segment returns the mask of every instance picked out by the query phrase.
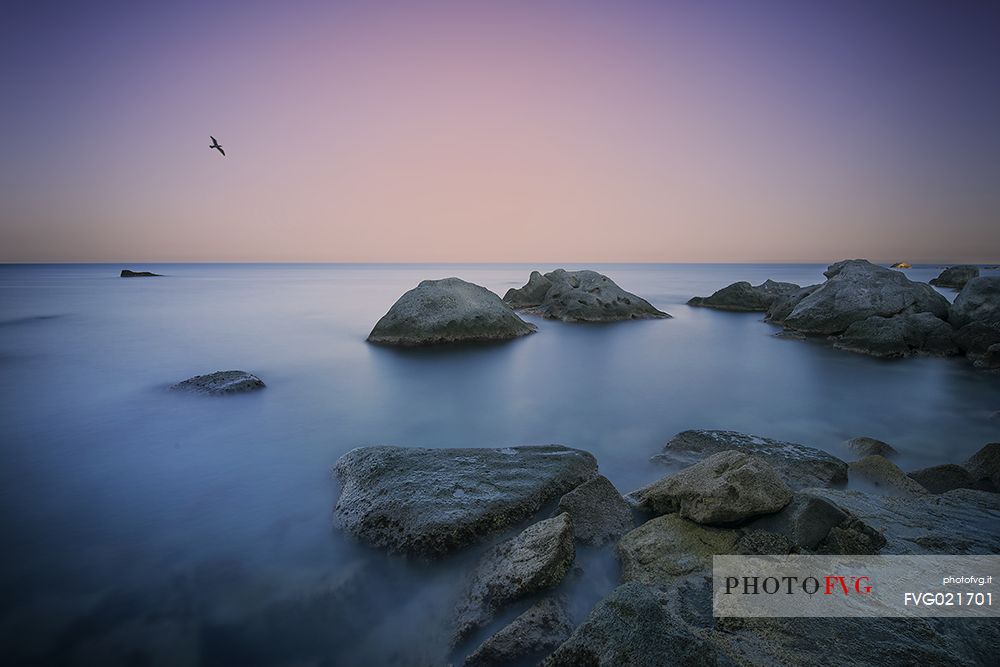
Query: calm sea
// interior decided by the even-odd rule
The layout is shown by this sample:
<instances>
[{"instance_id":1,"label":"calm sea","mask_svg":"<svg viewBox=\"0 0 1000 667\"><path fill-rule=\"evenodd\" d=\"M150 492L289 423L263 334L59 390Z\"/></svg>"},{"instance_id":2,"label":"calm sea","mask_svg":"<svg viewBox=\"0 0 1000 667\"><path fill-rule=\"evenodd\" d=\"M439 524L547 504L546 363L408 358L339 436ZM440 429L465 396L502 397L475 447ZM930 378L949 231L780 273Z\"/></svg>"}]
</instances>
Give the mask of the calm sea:
<instances>
[{"instance_id":1,"label":"calm sea","mask_svg":"<svg viewBox=\"0 0 1000 667\"><path fill-rule=\"evenodd\" d=\"M675 316L669 320L581 326L532 318L540 332L503 345L401 351L367 345L364 337L399 295L423 279L457 276L502 293L525 282L532 265L177 265L129 266L166 274L162 279L119 279L120 265L0 266L0 528L3 539L0 597L0 633L6 664L21 662L80 664L423 664L438 661L446 641L436 629L447 613L458 573L473 554L431 567L383 557L353 544L330 526L337 491L329 470L342 453L361 445L493 447L532 443L560 443L594 452L604 473L624 492L664 474L647 460L677 431L692 428L730 429L804 443L844 456L841 441L861 434L887 440L900 451L903 468L961 461L1000 433L990 414L1000 409L1000 377L976 372L962 358L881 361L832 349L822 342L781 339L759 315L688 308L684 302L738 280L819 283L824 265L588 265L596 269ZM189 376L224 369L252 370L267 382L267 390L247 396L212 398L171 394L166 387ZM584 551L576 583L578 616L615 581L614 561ZM918 267L907 274L917 281L934 277L941 267Z\"/></svg>"}]
</instances>

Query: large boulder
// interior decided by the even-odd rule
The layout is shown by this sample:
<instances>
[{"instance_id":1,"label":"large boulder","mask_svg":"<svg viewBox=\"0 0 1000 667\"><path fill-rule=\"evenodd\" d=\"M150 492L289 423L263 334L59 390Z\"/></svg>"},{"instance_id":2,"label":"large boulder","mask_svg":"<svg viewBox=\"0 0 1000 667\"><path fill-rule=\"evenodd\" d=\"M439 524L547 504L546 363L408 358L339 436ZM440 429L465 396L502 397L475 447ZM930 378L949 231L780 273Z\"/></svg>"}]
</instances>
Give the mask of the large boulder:
<instances>
[{"instance_id":1,"label":"large boulder","mask_svg":"<svg viewBox=\"0 0 1000 667\"><path fill-rule=\"evenodd\" d=\"M523 320L494 293L482 287L457 278L448 278L440 280L424 280L415 288L402 295L376 324L367 340L372 343L400 346L416 346L449 343L498 341L519 337L537 331L535 326Z\"/></svg>"},{"instance_id":2,"label":"large boulder","mask_svg":"<svg viewBox=\"0 0 1000 667\"><path fill-rule=\"evenodd\" d=\"M951 305L948 318L953 326L960 329L973 322L978 322L996 328L1000 327L1000 276L984 276L970 280L962 289Z\"/></svg>"},{"instance_id":3,"label":"large boulder","mask_svg":"<svg viewBox=\"0 0 1000 667\"><path fill-rule=\"evenodd\" d=\"M919 494L926 494L927 490L904 472L895 464L883 456L871 455L850 463L849 468L851 478L862 479L883 491Z\"/></svg>"},{"instance_id":4,"label":"large boulder","mask_svg":"<svg viewBox=\"0 0 1000 667\"><path fill-rule=\"evenodd\" d=\"M593 456L583 451L553 445L515 447L499 449L432 449L380 446L359 448L346 453L335 465L334 472L343 487L334 511L337 524L368 544L393 551L426 556L443 555L517 523L531 516L546 503L557 498L596 475L597 465Z\"/></svg>"},{"instance_id":5,"label":"large boulder","mask_svg":"<svg viewBox=\"0 0 1000 667\"><path fill-rule=\"evenodd\" d=\"M897 450L887 443L878 439L862 436L850 439L844 443L845 447L854 454L859 457L864 457L872 455L878 455L886 457L894 456L898 454Z\"/></svg>"},{"instance_id":6,"label":"large boulder","mask_svg":"<svg viewBox=\"0 0 1000 667\"><path fill-rule=\"evenodd\" d=\"M758 515L777 512L791 500L791 492L775 469L764 459L735 450L718 452L697 463L630 494L641 508L659 515L674 512L701 524L732 524Z\"/></svg>"},{"instance_id":7,"label":"large boulder","mask_svg":"<svg viewBox=\"0 0 1000 667\"><path fill-rule=\"evenodd\" d=\"M781 320L785 326L809 334L835 334L843 332L852 324L873 316L889 317L908 314L926 312L943 319L948 317L949 301L927 284L910 281L903 273L873 264L864 260L848 260L832 264L824 274L828 278L820 287L798 302L790 313Z\"/></svg>"},{"instance_id":8,"label":"large boulder","mask_svg":"<svg viewBox=\"0 0 1000 667\"><path fill-rule=\"evenodd\" d=\"M526 308L525 312L568 322L604 322L633 319L668 318L668 314L657 309L644 299L623 290L608 277L596 272L587 270L567 272L561 268L542 276L536 272L532 273L528 283L522 288L509 290L504 298L507 303L517 308ZM538 302L538 296L544 288L544 294Z\"/></svg>"},{"instance_id":9,"label":"large boulder","mask_svg":"<svg viewBox=\"0 0 1000 667\"><path fill-rule=\"evenodd\" d=\"M636 581L651 585L666 585L686 576L711 574L713 555L731 554L736 552L736 546L739 535L735 530L707 527L689 521L676 514L669 514L654 518L626 534L618 543L618 552L622 581Z\"/></svg>"},{"instance_id":10,"label":"large boulder","mask_svg":"<svg viewBox=\"0 0 1000 667\"><path fill-rule=\"evenodd\" d=\"M537 663L569 638L575 628L559 599L546 596L488 639L466 658L463 667L501 667L515 663Z\"/></svg>"},{"instance_id":11,"label":"large boulder","mask_svg":"<svg viewBox=\"0 0 1000 667\"><path fill-rule=\"evenodd\" d=\"M765 312L778 300L799 291L801 286L791 283L777 282L769 279L757 286L752 286L749 282L743 281L732 284L717 291L708 297L693 297L688 301L688 305L735 311L754 311Z\"/></svg>"},{"instance_id":12,"label":"large boulder","mask_svg":"<svg viewBox=\"0 0 1000 667\"><path fill-rule=\"evenodd\" d=\"M780 512L758 518L745 526L748 535L761 534L772 534L785 537L796 550L819 553L876 553L885 543L884 537L829 500L812 495L808 492L796 493L792 501Z\"/></svg>"},{"instance_id":13,"label":"large boulder","mask_svg":"<svg viewBox=\"0 0 1000 667\"><path fill-rule=\"evenodd\" d=\"M989 443L977 452L964 464L978 485L988 489L991 485L993 490L1000 491L1000 443Z\"/></svg>"},{"instance_id":14,"label":"large boulder","mask_svg":"<svg viewBox=\"0 0 1000 667\"><path fill-rule=\"evenodd\" d=\"M965 467L955 464L944 464L929 467L909 472L908 476L931 493L938 494L960 488L975 489L981 487Z\"/></svg>"},{"instance_id":15,"label":"large boulder","mask_svg":"<svg viewBox=\"0 0 1000 667\"><path fill-rule=\"evenodd\" d=\"M961 289L970 280L979 276L979 268L973 265L960 265L949 267L942 271L938 277L930 280L929 283L934 286Z\"/></svg>"},{"instance_id":16,"label":"large boulder","mask_svg":"<svg viewBox=\"0 0 1000 667\"><path fill-rule=\"evenodd\" d=\"M807 487L841 485L847 483L847 463L826 452L799 444L730 431L712 430L689 430L677 434L664 447L663 452L652 457L653 461L673 465L688 465L725 450L735 450L764 459L775 469L790 489L795 490Z\"/></svg>"},{"instance_id":17,"label":"large boulder","mask_svg":"<svg viewBox=\"0 0 1000 667\"><path fill-rule=\"evenodd\" d=\"M616 488L606 477L599 475L575 488L560 499L557 512L566 512L571 516L576 539L585 544L597 546L617 539L630 529L633 523L631 509Z\"/></svg>"},{"instance_id":18,"label":"large boulder","mask_svg":"<svg viewBox=\"0 0 1000 667\"><path fill-rule=\"evenodd\" d=\"M266 386L263 381L255 375L241 370L232 370L228 371L219 371L209 374L196 376L170 386L172 390L207 395L225 395L243 393L262 389Z\"/></svg>"},{"instance_id":19,"label":"large boulder","mask_svg":"<svg viewBox=\"0 0 1000 667\"><path fill-rule=\"evenodd\" d=\"M483 555L472 575L467 592L456 608L455 640L460 640L491 621L496 611L508 604L535 592L552 588L560 583L573 562L575 555L571 518L566 513L531 525L515 537L496 546Z\"/></svg>"},{"instance_id":20,"label":"large boulder","mask_svg":"<svg viewBox=\"0 0 1000 667\"><path fill-rule=\"evenodd\" d=\"M959 350L953 339L953 329L948 323L927 312L890 317L874 316L852 323L843 334L837 337L834 343L836 348L882 358L898 358L921 354L940 356L959 355Z\"/></svg>"}]
</instances>

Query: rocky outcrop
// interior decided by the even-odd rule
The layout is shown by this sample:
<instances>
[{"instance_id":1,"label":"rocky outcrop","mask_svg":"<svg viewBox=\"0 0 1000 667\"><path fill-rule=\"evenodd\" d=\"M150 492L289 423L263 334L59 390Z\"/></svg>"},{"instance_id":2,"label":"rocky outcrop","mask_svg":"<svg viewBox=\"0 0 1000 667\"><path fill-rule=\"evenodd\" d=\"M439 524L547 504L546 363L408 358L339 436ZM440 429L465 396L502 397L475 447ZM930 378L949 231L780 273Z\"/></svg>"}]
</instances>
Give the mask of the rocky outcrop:
<instances>
[{"instance_id":1,"label":"rocky outcrop","mask_svg":"<svg viewBox=\"0 0 1000 667\"><path fill-rule=\"evenodd\" d=\"M720 452L631 494L640 508L658 514L677 512L684 517L701 524L732 524L758 515L777 512L791 500L791 493L779 474L762 458L734 450Z\"/></svg>"},{"instance_id":2,"label":"rocky outcrop","mask_svg":"<svg viewBox=\"0 0 1000 667\"><path fill-rule=\"evenodd\" d=\"M886 544L882 535L830 501L813 495L806 491L797 494L789 504L778 513L758 518L744 527L748 534L769 534L784 537L796 551L809 553L874 554Z\"/></svg>"},{"instance_id":3,"label":"rocky outcrop","mask_svg":"<svg viewBox=\"0 0 1000 667\"><path fill-rule=\"evenodd\" d=\"M547 597L536 603L506 626L494 634L465 659L464 667L502 667L514 663L518 664L530 662L536 663L550 653L570 637L574 629L574 625L558 599Z\"/></svg>"},{"instance_id":4,"label":"rocky outcrop","mask_svg":"<svg viewBox=\"0 0 1000 667\"><path fill-rule=\"evenodd\" d=\"M618 543L618 554L621 565L621 581L634 581L654 585L665 585L687 576L710 574L712 566L712 555L735 553L739 534L734 530L709 527L694 523L675 514L668 514L651 519L625 535Z\"/></svg>"},{"instance_id":5,"label":"rocky outcrop","mask_svg":"<svg viewBox=\"0 0 1000 667\"><path fill-rule=\"evenodd\" d=\"M543 317L569 322L606 322L633 319L668 318L668 314L657 309L644 299L623 290L608 277L596 272L587 270L567 272L561 268L542 276L537 271L532 273L528 283L522 288L509 290L503 299L510 305Z\"/></svg>"},{"instance_id":6,"label":"rocky outcrop","mask_svg":"<svg viewBox=\"0 0 1000 667\"><path fill-rule=\"evenodd\" d=\"M455 638L459 641L489 622L500 608L531 593L552 588L560 583L573 561L575 553L571 521L567 513L531 525L517 536L494 547L483 556L472 575L467 593L457 606Z\"/></svg>"},{"instance_id":7,"label":"rocky outcrop","mask_svg":"<svg viewBox=\"0 0 1000 667\"><path fill-rule=\"evenodd\" d=\"M972 265L961 265L957 266L949 267L942 271L938 277L930 280L929 283L934 286L961 289L970 280L979 276L979 268Z\"/></svg>"},{"instance_id":8,"label":"rocky outcrop","mask_svg":"<svg viewBox=\"0 0 1000 667\"><path fill-rule=\"evenodd\" d=\"M984 488L1000 491L1000 443L989 443L977 452L964 464L978 485Z\"/></svg>"},{"instance_id":9,"label":"rocky outcrop","mask_svg":"<svg viewBox=\"0 0 1000 667\"><path fill-rule=\"evenodd\" d=\"M694 297L688 301L688 305L735 311L752 311L765 312L777 301L799 291L801 286L791 283L777 282L769 279L757 286L752 286L749 282L743 281L732 284L717 291L708 297Z\"/></svg>"},{"instance_id":10,"label":"rocky outcrop","mask_svg":"<svg viewBox=\"0 0 1000 667\"><path fill-rule=\"evenodd\" d=\"M800 300L786 317L779 320L784 326L809 334L836 334L846 331L850 325L873 316L888 317L918 313L929 313L944 320L948 315L948 301L927 284L910 281L903 273L875 265L863 260L848 260L832 264L824 274L828 278L820 287Z\"/></svg>"},{"instance_id":11,"label":"rocky outcrop","mask_svg":"<svg viewBox=\"0 0 1000 667\"><path fill-rule=\"evenodd\" d=\"M836 348L882 358L898 358L921 354L940 356L950 356L959 354L959 350L953 339L953 330L949 323L927 312L890 317L874 316L853 323L833 342Z\"/></svg>"},{"instance_id":12,"label":"rocky outcrop","mask_svg":"<svg viewBox=\"0 0 1000 667\"><path fill-rule=\"evenodd\" d=\"M672 465L694 463L724 450L734 450L762 458L774 468L790 489L795 490L809 487L839 485L847 483L847 463L826 452L799 444L730 431L708 430L690 430L679 433L665 445L662 453L655 456L650 460Z\"/></svg>"},{"instance_id":13,"label":"rocky outcrop","mask_svg":"<svg viewBox=\"0 0 1000 667\"><path fill-rule=\"evenodd\" d=\"M976 481L968 470L960 465L952 464L945 464L929 467L909 472L908 476L931 493L938 494L961 488L973 489L978 488Z\"/></svg>"},{"instance_id":14,"label":"rocky outcrop","mask_svg":"<svg viewBox=\"0 0 1000 667\"><path fill-rule=\"evenodd\" d=\"M139 277L161 277L163 275L155 273L146 271L138 271L140 272L132 271L127 269L123 269L120 274L120 277L124 278Z\"/></svg>"},{"instance_id":15,"label":"rocky outcrop","mask_svg":"<svg viewBox=\"0 0 1000 667\"><path fill-rule=\"evenodd\" d=\"M874 455L889 457L899 454L892 446L885 442L874 438L866 437L865 436L852 438L844 443L845 447L855 455L862 458L867 456Z\"/></svg>"},{"instance_id":16,"label":"rocky outcrop","mask_svg":"<svg viewBox=\"0 0 1000 667\"><path fill-rule=\"evenodd\" d=\"M439 556L455 550L530 517L546 503L559 497L596 475L597 467L594 457L583 451L553 445L515 447L499 449L431 449L378 446L355 449L342 456L333 470L343 487L334 511L337 524L369 545L421 556Z\"/></svg>"},{"instance_id":17,"label":"rocky outcrop","mask_svg":"<svg viewBox=\"0 0 1000 667\"><path fill-rule=\"evenodd\" d=\"M455 278L448 278L440 280L424 280L415 288L402 295L376 324L367 340L373 343L397 346L416 346L451 343L502 341L529 334L537 330L534 325L524 321L494 293L480 286Z\"/></svg>"},{"instance_id":18,"label":"rocky outcrop","mask_svg":"<svg viewBox=\"0 0 1000 667\"><path fill-rule=\"evenodd\" d=\"M872 485L886 491L893 491L917 494L926 494L927 490L911 478L897 466L883 456L871 455L849 464L850 475L852 479L862 479Z\"/></svg>"},{"instance_id":19,"label":"rocky outcrop","mask_svg":"<svg viewBox=\"0 0 1000 667\"><path fill-rule=\"evenodd\" d=\"M263 389L266 384L257 376L247 372L238 370L229 371L218 371L210 374L195 376L171 386L171 390L210 395L225 395L248 392Z\"/></svg>"},{"instance_id":20,"label":"rocky outcrop","mask_svg":"<svg viewBox=\"0 0 1000 667\"><path fill-rule=\"evenodd\" d=\"M976 322L995 328L1000 328L1000 276L986 276L972 279L966 283L951 305L948 316L950 323L955 327L960 329L971 323Z\"/></svg>"},{"instance_id":21,"label":"rocky outcrop","mask_svg":"<svg viewBox=\"0 0 1000 667\"><path fill-rule=\"evenodd\" d=\"M596 546L618 539L633 526L631 509L611 482L605 477L599 475L575 488L560 499L557 512L567 512L572 519L574 534L577 540L585 544Z\"/></svg>"}]
</instances>

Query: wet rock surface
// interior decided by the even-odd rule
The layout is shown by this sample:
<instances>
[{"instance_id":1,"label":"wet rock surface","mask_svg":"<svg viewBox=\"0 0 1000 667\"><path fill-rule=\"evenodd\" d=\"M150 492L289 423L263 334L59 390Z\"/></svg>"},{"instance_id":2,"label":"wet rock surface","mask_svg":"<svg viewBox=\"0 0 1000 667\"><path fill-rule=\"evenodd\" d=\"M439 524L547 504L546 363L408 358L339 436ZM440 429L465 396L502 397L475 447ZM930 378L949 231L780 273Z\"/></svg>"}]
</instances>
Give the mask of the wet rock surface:
<instances>
[{"instance_id":1,"label":"wet rock surface","mask_svg":"<svg viewBox=\"0 0 1000 667\"><path fill-rule=\"evenodd\" d=\"M598 546L617 539L630 529L633 523L631 509L619 492L606 477L600 475L585 482L562 497L559 502L558 512L567 512L572 519L574 534L577 540L585 544Z\"/></svg>"},{"instance_id":2,"label":"wet rock surface","mask_svg":"<svg viewBox=\"0 0 1000 667\"><path fill-rule=\"evenodd\" d=\"M213 395L226 395L256 391L265 387L264 382L257 376L247 372L238 370L220 371L209 374L196 376L171 386L171 390L198 394Z\"/></svg>"},{"instance_id":3,"label":"wet rock surface","mask_svg":"<svg viewBox=\"0 0 1000 667\"><path fill-rule=\"evenodd\" d=\"M776 302L797 292L801 289L798 285L791 283L777 282L769 279L756 287L745 281L734 283L717 291L708 297L694 297L688 301L688 305L734 311L765 312Z\"/></svg>"},{"instance_id":4,"label":"wet rock surface","mask_svg":"<svg viewBox=\"0 0 1000 667\"><path fill-rule=\"evenodd\" d=\"M503 299L510 305L543 317L568 322L607 322L632 319L646 319L667 318L671 316L653 307L648 301L622 289L608 277L593 271L568 271L559 269L543 275L533 272L524 288L509 290Z\"/></svg>"},{"instance_id":5,"label":"wet rock surface","mask_svg":"<svg viewBox=\"0 0 1000 667\"><path fill-rule=\"evenodd\" d=\"M498 449L430 449L378 446L355 449L342 456L333 470L343 487L334 511L337 524L369 545L421 556L439 556L470 544L530 517L546 503L557 498L596 475L597 465L593 455L583 451L552 445L515 447Z\"/></svg>"}]
</instances>

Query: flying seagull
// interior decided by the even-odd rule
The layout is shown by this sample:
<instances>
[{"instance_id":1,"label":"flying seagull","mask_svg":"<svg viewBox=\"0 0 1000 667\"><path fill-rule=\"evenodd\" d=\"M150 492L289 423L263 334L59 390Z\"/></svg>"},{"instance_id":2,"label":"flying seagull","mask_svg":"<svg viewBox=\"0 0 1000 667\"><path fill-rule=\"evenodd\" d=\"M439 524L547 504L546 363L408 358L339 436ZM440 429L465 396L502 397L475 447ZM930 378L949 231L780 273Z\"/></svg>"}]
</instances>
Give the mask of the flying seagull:
<instances>
[{"instance_id":1,"label":"flying seagull","mask_svg":"<svg viewBox=\"0 0 1000 667\"><path fill-rule=\"evenodd\" d=\"M222 147L214 137L210 135L213 143L209 147L217 150L224 156L226 155Z\"/></svg>"}]
</instances>

